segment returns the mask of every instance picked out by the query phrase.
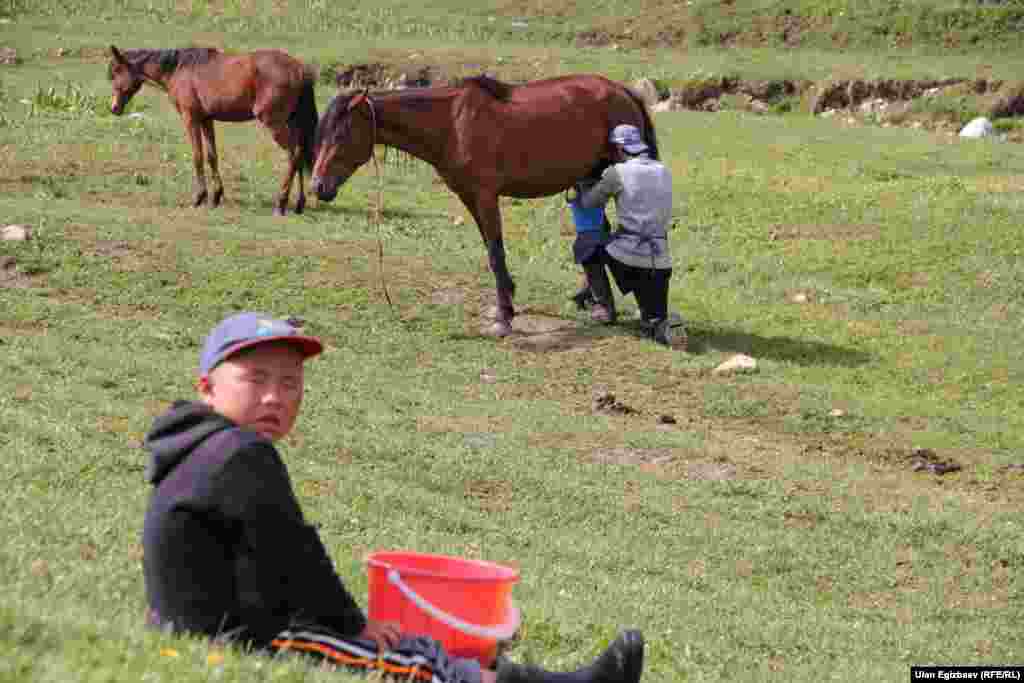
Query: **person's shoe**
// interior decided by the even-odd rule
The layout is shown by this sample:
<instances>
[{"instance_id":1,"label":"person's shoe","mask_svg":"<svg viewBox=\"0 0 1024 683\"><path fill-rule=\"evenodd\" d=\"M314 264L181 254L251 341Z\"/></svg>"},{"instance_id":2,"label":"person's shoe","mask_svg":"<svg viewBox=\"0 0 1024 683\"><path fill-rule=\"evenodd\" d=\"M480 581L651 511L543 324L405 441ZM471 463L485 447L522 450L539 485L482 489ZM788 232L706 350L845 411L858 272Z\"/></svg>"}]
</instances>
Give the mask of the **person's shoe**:
<instances>
[{"instance_id":1,"label":"person's shoe","mask_svg":"<svg viewBox=\"0 0 1024 683\"><path fill-rule=\"evenodd\" d=\"M594 304L591 310L591 320L598 323L605 324L615 324L617 316L614 308L601 304Z\"/></svg>"},{"instance_id":2,"label":"person's shoe","mask_svg":"<svg viewBox=\"0 0 1024 683\"><path fill-rule=\"evenodd\" d=\"M616 314L614 297L605 267L602 263L588 263L583 266L594 302L591 312L591 319L595 322L606 324L612 324L616 322Z\"/></svg>"},{"instance_id":3,"label":"person's shoe","mask_svg":"<svg viewBox=\"0 0 1024 683\"><path fill-rule=\"evenodd\" d=\"M641 632L637 630L628 630L621 633L603 653L591 664L572 673L552 673L535 666L517 664L503 658L498 659L496 679L498 683L545 683L570 680L582 683L639 683L642 674L644 654L644 642Z\"/></svg>"},{"instance_id":4,"label":"person's shoe","mask_svg":"<svg viewBox=\"0 0 1024 683\"><path fill-rule=\"evenodd\" d=\"M578 310L584 310L595 301L589 286L583 286L569 299L576 304Z\"/></svg>"},{"instance_id":5,"label":"person's shoe","mask_svg":"<svg viewBox=\"0 0 1024 683\"><path fill-rule=\"evenodd\" d=\"M660 344L679 350L685 350L688 343L688 338L684 322L680 316L675 313L671 313L667 318L650 321L650 327L651 333L655 341Z\"/></svg>"},{"instance_id":6,"label":"person's shoe","mask_svg":"<svg viewBox=\"0 0 1024 683\"><path fill-rule=\"evenodd\" d=\"M591 667L592 675L591 679L592 683L639 683L642 674L644 654L644 641L640 630L626 630L621 633Z\"/></svg>"}]
</instances>

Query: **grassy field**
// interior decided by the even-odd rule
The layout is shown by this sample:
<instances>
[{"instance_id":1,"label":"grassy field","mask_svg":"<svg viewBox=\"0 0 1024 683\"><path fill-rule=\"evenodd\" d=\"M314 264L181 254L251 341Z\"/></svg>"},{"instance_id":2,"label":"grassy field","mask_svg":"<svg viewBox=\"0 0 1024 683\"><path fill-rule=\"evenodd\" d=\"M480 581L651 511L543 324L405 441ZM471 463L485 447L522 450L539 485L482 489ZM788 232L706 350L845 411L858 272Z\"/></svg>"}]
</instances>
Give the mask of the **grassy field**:
<instances>
[{"instance_id":1,"label":"grassy field","mask_svg":"<svg viewBox=\"0 0 1024 683\"><path fill-rule=\"evenodd\" d=\"M321 65L401 58L517 77L593 70L623 79L646 75L681 79L696 71L771 77L1013 77L1024 56L1010 26L983 49L925 34L906 46L870 41L870 22L849 23L852 48L836 52L815 32L793 48L768 39L747 49L682 38L669 47L588 45L576 34L660 17L660 24L735 20L716 3L477 3L334 3L0 0L0 46L15 48L22 63L0 68L0 225L23 222L36 231L29 243L0 242L0 480L6 484L0 511L0 681L348 681L297 660L272 661L142 630L141 521L147 498L141 437L171 400L190 396L201 336L224 314L248 308L301 317L330 347L311 369L305 412L284 451L301 501L356 595L365 597L364 555L374 549L407 548L515 563L523 572L514 594L525 614L525 633L513 656L565 669L592 657L625 625L644 628L648 644L646 681L907 680L911 664L1023 664L1024 451L1022 323L1024 147L992 142L962 142L916 130L850 126L802 115L660 113L655 124L676 184L672 305L690 321L692 353L674 353L637 338L631 326L594 329L565 302L575 283L569 218L560 198L503 203L510 265L518 284L521 333L500 342L480 337L478 311L493 297L493 284L473 221L427 166L391 159L383 168L385 218L377 229L368 218L378 183L369 167L357 174L336 201L281 220L269 216L284 158L254 124L218 127L227 203L216 211L190 209L191 155L176 115L162 93L144 89L130 107L138 119L109 116L105 47L276 46ZM832 22L879 4L735 2L735 16L791 10ZM755 374L719 377L712 369L737 352L759 359ZM912 469L922 448L963 467L943 477ZM636 412L609 416L592 406L597 391L609 391ZM918 3L935 11L967 11L968 3ZM321 112L332 91L319 87Z\"/></svg>"}]
</instances>

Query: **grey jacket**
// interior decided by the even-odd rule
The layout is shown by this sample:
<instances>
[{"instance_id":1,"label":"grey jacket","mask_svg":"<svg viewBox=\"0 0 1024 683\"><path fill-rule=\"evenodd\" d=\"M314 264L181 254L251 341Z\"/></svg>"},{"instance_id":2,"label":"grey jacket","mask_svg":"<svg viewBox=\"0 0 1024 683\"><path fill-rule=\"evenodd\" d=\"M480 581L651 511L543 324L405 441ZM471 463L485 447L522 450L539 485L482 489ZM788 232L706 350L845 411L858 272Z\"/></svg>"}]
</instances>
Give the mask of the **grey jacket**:
<instances>
[{"instance_id":1,"label":"grey jacket","mask_svg":"<svg viewBox=\"0 0 1024 683\"><path fill-rule=\"evenodd\" d=\"M586 209L604 205L611 197L615 198L619 227L605 248L612 257L625 264L636 267L664 269L673 267L667 234L672 208L672 179L667 167L643 153L607 168L598 182L581 196L580 201Z\"/></svg>"}]
</instances>

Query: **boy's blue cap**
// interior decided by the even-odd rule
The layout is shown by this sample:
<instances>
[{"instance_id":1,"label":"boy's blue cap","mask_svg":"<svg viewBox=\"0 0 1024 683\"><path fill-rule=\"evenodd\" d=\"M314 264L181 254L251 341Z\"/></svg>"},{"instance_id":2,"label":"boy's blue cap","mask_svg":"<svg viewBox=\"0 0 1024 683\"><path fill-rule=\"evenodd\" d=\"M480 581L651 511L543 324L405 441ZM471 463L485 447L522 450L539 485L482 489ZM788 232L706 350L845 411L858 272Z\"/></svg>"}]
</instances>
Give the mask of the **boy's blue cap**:
<instances>
[{"instance_id":1,"label":"boy's blue cap","mask_svg":"<svg viewBox=\"0 0 1024 683\"><path fill-rule=\"evenodd\" d=\"M238 351L259 344L277 341L284 341L292 344L308 358L319 354L323 349L322 343L314 337L302 335L295 326L284 320L276 319L264 313L256 312L244 312L229 317L220 322L207 336L200 358L199 369L200 376L205 376L220 363Z\"/></svg>"},{"instance_id":2,"label":"boy's blue cap","mask_svg":"<svg viewBox=\"0 0 1024 683\"><path fill-rule=\"evenodd\" d=\"M648 146L644 141L637 127L629 124L619 124L612 131L609 138L610 142L624 148L627 153L632 154L638 154L648 150Z\"/></svg>"}]
</instances>

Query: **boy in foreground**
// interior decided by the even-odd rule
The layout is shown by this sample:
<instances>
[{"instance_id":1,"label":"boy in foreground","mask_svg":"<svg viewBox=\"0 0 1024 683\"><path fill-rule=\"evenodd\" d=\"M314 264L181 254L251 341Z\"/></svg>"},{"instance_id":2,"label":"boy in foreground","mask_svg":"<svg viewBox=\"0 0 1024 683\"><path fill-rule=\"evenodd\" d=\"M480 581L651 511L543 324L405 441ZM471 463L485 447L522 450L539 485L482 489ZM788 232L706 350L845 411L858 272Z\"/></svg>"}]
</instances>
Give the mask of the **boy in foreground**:
<instances>
[{"instance_id":1,"label":"boy in foreground","mask_svg":"<svg viewBox=\"0 0 1024 683\"><path fill-rule=\"evenodd\" d=\"M402 633L398 624L368 620L338 577L315 528L306 522L293 491L287 469L274 445L294 428L303 397L305 361L323 351L319 339L303 335L290 323L258 313L242 313L223 320L208 336L200 357L197 402L178 401L156 421L144 442L152 457L146 478L155 486L146 515L143 533L145 579L149 624L172 631L194 633L260 650L306 652L350 668L440 683L637 683L642 671L643 641L639 631L625 631L591 665L569 673L550 672L500 659L495 670L484 670L476 660L449 658L439 643L427 637Z\"/></svg>"}]
</instances>

